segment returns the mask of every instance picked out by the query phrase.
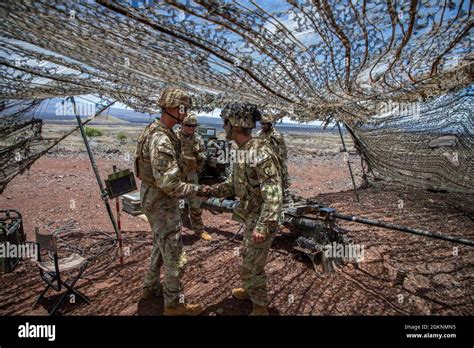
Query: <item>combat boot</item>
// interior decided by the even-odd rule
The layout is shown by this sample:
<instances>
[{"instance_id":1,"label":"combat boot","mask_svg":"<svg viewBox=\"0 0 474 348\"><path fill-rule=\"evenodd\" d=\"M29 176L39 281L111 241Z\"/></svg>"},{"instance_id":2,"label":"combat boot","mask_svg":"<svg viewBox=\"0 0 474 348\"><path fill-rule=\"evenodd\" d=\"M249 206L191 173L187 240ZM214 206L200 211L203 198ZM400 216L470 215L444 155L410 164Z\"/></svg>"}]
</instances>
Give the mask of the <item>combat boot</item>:
<instances>
[{"instance_id":1,"label":"combat boot","mask_svg":"<svg viewBox=\"0 0 474 348\"><path fill-rule=\"evenodd\" d=\"M261 306L254 304L253 305L253 309L251 313L250 312L250 316L268 316L269 314L266 306Z\"/></svg>"},{"instance_id":2,"label":"combat boot","mask_svg":"<svg viewBox=\"0 0 474 348\"><path fill-rule=\"evenodd\" d=\"M200 315L203 311L203 309L201 305L191 304L182 304L182 303L173 306L165 307L164 311L164 315L167 316L195 316Z\"/></svg>"},{"instance_id":3,"label":"combat boot","mask_svg":"<svg viewBox=\"0 0 474 348\"><path fill-rule=\"evenodd\" d=\"M203 231L203 232L199 234L202 239L206 241L211 241L213 239L211 235L205 231Z\"/></svg>"},{"instance_id":4,"label":"combat boot","mask_svg":"<svg viewBox=\"0 0 474 348\"><path fill-rule=\"evenodd\" d=\"M244 290L246 289L240 288L234 288L232 291L232 296L237 299L242 300L246 300L250 299L250 298L249 294Z\"/></svg>"}]
</instances>

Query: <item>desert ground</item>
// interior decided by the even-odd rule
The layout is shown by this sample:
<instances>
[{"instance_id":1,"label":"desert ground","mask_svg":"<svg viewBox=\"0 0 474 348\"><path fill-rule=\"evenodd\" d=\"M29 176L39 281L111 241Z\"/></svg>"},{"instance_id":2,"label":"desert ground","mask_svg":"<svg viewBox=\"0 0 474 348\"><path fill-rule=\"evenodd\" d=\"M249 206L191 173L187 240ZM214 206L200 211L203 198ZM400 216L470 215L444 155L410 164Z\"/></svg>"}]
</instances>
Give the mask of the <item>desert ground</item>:
<instances>
[{"instance_id":1,"label":"desert ground","mask_svg":"<svg viewBox=\"0 0 474 348\"><path fill-rule=\"evenodd\" d=\"M297 232L283 228L273 243L267 267L270 313L278 315L474 315L474 252L470 247L355 223L340 222L340 226L350 230L350 237L365 249L363 262L347 264L330 273L316 273L307 259L301 259L293 247ZM76 132L35 163L28 172L15 178L0 197L0 209L16 209L22 213L28 240L33 241L34 227L45 229L50 222L60 226L69 223L68 233L63 236L62 251L66 257L73 245L91 260L85 275L78 283L80 290L92 299L92 305L70 301L58 311L59 315L163 315L163 299L140 300L142 280L149 262L152 240L149 226L145 221L125 213L121 214L124 247L127 251L122 266L109 236L114 234L80 136ZM460 210L455 204L459 196L424 191L387 181L374 181L371 186L358 188L361 204L356 201L346 163L340 151L341 145L337 134L327 133L285 134L289 150L289 170L292 180L291 192L304 197L313 197L341 212L473 239L474 225L471 213ZM204 210L203 219L214 240L206 242L196 237L191 230L183 227L183 237L188 263L183 280L186 302L203 304L206 309L203 315L247 315L251 309L251 303L230 298L231 288L240 286L239 273L241 262L238 252L242 237L239 233L239 224L231 220L228 213L216 215ZM51 290L41 305L34 309L33 304L43 288L37 267L32 260L24 259L13 272L0 276L0 315L46 315L60 295ZM92 139L92 148L103 179L112 171L112 166L132 169L132 155L141 127L126 124L112 125L104 123L93 126L103 130L103 135ZM44 137L55 137L73 126L45 124ZM354 153L350 157L358 185L362 185L360 158ZM399 270L407 273L401 285L395 279ZM116 139L121 131L127 138ZM115 201L110 202L115 211Z\"/></svg>"}]
</instances>

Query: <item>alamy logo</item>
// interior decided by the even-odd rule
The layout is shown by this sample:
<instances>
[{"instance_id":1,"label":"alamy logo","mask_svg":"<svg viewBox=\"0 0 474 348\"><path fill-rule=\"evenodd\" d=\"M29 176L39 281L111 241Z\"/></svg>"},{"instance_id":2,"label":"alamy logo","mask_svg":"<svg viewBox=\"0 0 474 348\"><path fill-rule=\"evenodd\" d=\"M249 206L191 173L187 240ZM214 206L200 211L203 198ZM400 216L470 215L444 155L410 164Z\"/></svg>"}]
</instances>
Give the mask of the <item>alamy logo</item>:
<instances>
[{"instance_id":1,"label":"alamy logo","mask_svg":"<svg viewBox=\"0 0 474 348\"><path fill-rule=\"evenodd\" d=\"M376 111L379 115L384 116L403 116L420 117L421 107L419 102L410 102L412 103L406 102L407 103L389 100L388 102L383 102L376 104Z\"/></svg>"},{"instance_id":2,"label":"alamy logo","mask_svg":"<svg viewBox=\"0 0 474 348\"><path fill-rule=\"evenodd\" d=\"M25 325L19 325L18 330L18 338L48 338L48 341L55 341L55 325L41 325L29 324L29 322L26 322Z\"/></svg>"},{"instance_id":3,"label":"alamy logo","mask_svg":"<svg viewBox=\"0 0 474 348\"><path fill-rule=\"evenodd\" d=\"M55 105L55 116L75 116L74 106L72 102L66 101L63 103L58 101ZM76 110L79 116L87 116L89 117L92 116L96 113L96 105L91 103L76 103Z\"/></svg>"},{"instance_id":4,"label":"alamy logo","mask_svg":"<svg viewBox=\"0 0 474 348\"><path fill-rule=\"evenodd\" d=\"M0 244L0 258L24 258L37 259L38 251L37 244L30 243L20 244L14 244L7 242Z\"/></svg>"},{"instance_id":5,"label":"alamy logo","mask_svg":"<svg viewBox=\"0 0 474 348\"><path fill-rule=\"evenodd\" d=\"M252 168L256 166L258 161L257 154L257 150L240 150L230 149L226 146L225 150L219 150L218 153L217 163L229 163L232 165L233 163L242 164L249 164Z\"/></svg>"},{"instance_id":6,"label":"alamy logo","mask_svg":"<svg viewBox=\"0 0 474 348\"><path fill-rule=\"evenodd\" d=\"M328 258L340 259L344 259L349 262L362 262L364 258L365 252L364 245L354 244L341 244L333 242L334 243L326 245L325 252L325 256Z\"/></svg>"}]
</instances>

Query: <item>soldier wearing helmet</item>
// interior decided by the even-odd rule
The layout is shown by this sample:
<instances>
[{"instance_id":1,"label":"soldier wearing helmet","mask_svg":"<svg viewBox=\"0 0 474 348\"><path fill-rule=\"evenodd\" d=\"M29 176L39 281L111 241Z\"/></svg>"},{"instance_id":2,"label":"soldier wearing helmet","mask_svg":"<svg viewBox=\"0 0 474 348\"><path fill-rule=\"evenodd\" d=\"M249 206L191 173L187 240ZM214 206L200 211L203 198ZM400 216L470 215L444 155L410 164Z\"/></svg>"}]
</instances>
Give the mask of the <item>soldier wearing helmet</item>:
<instances>
[{"instance_id":1,"label":"soldier wearing helmet","mask_svg":"<svg viewBox=\"0 0 474 348\"><path fill-rule=\"evenodd\" d=\"M177 133L181 146L182 155L184 160L183 174L187 183L198 184L198 174L202 171L206 157L206 152L203 140L199 134L195 131L198 124L197 116L193 113L189 113L187 117L183 121L181 128ZM202 211L201 207L202 199L196 196L188 196L189 208L189 216L193 230L198 235L203 239L207 241L212 240L212 236L206 231L202 219Z\"/></svg>"},{"instance_id":2,"label":"soldier wearing helmet","mask_svg":"<svg viewBox=\"0 0 474 348\"><path fill-rule=\"evenodd\" d=\"M283 191L289 188L291 184L288 172L287 163L288 156L287 149L283 135L279 131L274 128L274 117L269 114L264 114L260 121L261 126L261 130L257 132L256 137L263 140L268 142L272 147L277 155L279 159L279 166L282 173L282 177Z\"/></svg>"},{"instance_id":3,"label":"soldier wearing helmet","mask_svg":"<svg viewBox=\"0 0 474 348\"><path fill-rule=\"evenodd\" d=\"M232 173L225 182L211 186L203 186L199 188L198 195L222 197L237 196L240 200L240 204L234 209L233 219L244 224L246 228L244 234L242 254L243 260L241 275L243 287L233 289L232 294L235 298L243 300L251 300L253 304L253 310L251 315L268 315L267 307L268 303L265 269L269 249L276 234L282 214L282 205L283 201L281 180L277 157L270 146L262 140L252 137L251 133L261 115L256 106L251 104L235 103L226 106L222 111L221 116L224 120L224 127L227 139L235 141L242 152L238 157L242 160L234 162Z\"/></svg>"},{"instance_id":4,"label":"soldier wearing helmet","mask_svg":"<svg viewBox=\"0 0 474 348\"><path fill-rule=\"evenodd\" d=\"M141 203L145 214L150 224L153 235L153 246L150 265L144 279L143 286L142 299L156 298L162 288L165 306L164 315L199 315L202 311L202 306L186 304L181 301L182 287L181 279L186 261L181 238L181 229L182 225L179 206L179 198L193 195L197 192L198 186L194 184L183 182L181 170L182 165L181 151L178 138L172 128L176 123L180 123L184 120L191 105L191 97L184 91L177 88L169 88L164 90L158 100L158 104L162 109L161 117L146 127L139 137L135 157L135 173L142 182L140 192ZM164 270L163 282L160 286L160 269L162 265Z\"/></svg>"}]
</instances>

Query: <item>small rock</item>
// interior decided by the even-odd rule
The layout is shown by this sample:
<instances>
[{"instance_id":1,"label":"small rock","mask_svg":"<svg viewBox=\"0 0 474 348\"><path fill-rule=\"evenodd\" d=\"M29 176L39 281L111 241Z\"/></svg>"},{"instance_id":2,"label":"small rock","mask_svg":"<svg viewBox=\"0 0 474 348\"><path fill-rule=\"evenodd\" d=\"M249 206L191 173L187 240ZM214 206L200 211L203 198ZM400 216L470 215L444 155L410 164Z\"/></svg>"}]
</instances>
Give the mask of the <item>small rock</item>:
<instances>
[{"instance_id":1,"label":"small rock","mask_svg":"<svg viewBox=\"0 0 474 348\"><path fill-rule=\"evenodd\" d=\"M217 314L222 315L223 315L224 311L223 308L218 308L216 311Z\"/></svg>"},{"instance_id":2,"label":"small rock","mask_svg":"<svg viewBox=\"0 0 474 348\"><path fill-rule=\"evenodd\" d=\"M406 277L404 282L403 287L409 291L415 293L422 290L431 288L431 286L429 278L423 276L418 274L416 275L412 273L408 273L407 277Z\"/></svg>"}]
</instances>

